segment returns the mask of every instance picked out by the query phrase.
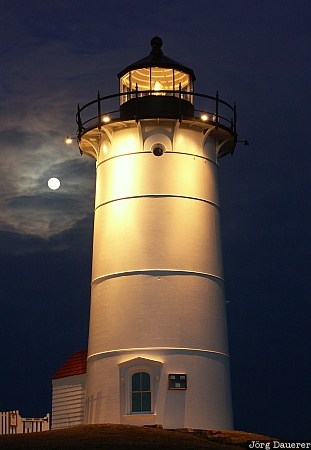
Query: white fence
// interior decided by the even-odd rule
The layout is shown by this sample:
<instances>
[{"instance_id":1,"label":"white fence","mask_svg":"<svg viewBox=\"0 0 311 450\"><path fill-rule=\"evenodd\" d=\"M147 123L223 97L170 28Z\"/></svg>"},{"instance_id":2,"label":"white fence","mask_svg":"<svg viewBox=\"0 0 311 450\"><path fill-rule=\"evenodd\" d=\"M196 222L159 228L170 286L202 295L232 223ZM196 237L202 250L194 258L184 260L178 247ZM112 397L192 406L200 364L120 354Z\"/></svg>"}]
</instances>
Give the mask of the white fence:
<instances>
[{"instance_id":1,"label":"white fence","mask_svg":"<svg viewBox=\"0 0 311 450\"><path fill-rule=\"evenodd\" d=\"M8 434L31 433L35 432L46 431L50 429L50 415L48 412L45 417L41 418L22 418L20 415L18 409L13 411L5 412L0 412L0 435Z\"/></svg>"}]
</instances>

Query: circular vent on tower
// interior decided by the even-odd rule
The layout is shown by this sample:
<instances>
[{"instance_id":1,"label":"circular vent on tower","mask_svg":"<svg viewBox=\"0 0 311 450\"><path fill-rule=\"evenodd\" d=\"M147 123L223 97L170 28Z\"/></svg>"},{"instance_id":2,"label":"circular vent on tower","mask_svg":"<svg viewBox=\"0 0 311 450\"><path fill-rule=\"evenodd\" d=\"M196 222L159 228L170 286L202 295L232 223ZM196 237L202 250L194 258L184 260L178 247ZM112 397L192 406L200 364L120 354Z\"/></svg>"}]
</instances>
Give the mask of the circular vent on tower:
<instances>
[{"instance_id":1,"label":"circular vent on tower","mask_svg":"<svg viewBox=\"0 0 311 450\"><path fill-rule=\"evenodd\" d=\"M165 151L165 147L161 144L157 143L152 146L152 150L151 148L153 154L158 157L158 156L162 156Z\"/></svg>"}]
</instances>

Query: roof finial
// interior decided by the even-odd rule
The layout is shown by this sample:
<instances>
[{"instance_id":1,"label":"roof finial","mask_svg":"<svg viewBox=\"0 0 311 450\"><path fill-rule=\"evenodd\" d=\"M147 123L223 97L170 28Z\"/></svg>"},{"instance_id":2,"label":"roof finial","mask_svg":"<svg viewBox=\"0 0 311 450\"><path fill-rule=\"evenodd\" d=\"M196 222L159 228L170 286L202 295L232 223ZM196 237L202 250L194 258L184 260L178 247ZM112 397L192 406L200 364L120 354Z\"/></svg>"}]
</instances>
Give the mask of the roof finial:
<instances>
[{"instance_id":1,"label":"roof finial","mask_svg":"<svg viewBox=\"0 0 311 450\"><path fill-rule=\"evenodd\" d=\"M162 56L163 54L161 47L162 47L162 40L160 37L156 36L151 39L151 45L152 47L151 54L157 56Z\"/></svg>"}]
</instances>

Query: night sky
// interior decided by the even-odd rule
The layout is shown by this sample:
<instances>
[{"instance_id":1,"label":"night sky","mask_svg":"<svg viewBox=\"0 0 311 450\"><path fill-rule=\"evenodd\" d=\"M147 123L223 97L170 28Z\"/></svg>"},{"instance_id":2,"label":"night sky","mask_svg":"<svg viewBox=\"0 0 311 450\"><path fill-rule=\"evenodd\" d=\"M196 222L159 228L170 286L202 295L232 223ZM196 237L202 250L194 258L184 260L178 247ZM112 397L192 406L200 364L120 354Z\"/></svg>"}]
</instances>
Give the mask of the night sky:
<instances>
[{"instance_id":1,"label":"night sky","mask_svg":"<svg viewBox=\"0 0 311 450\"><path fill-rule=\"evenodd\" d=\"M264 0L129 1L79 0L1 0L0 31L1 70L0 85L0 189L0 330L1 342L0 391L0 412L18 408L23 416L42 416L51 409L51 376L73 351L87 348L95 175L95 162L86 156L81 157L76 145L66 146L64 136L76 134L75 116L77 101L82 105L96 98L98 89L102 96L118 92L117 73L131 63L149 54L151 38L155 35L162 37L164 54L194 69L197 79L195 91L215 96L217 88L221 97L230 103L237 102L239 140L249 139L250 146L237 145L235 153L220 160L220 189L222 216L223 249L228 307L229 335L235 428L285 439L311 439L311 368L310 223L311 5L310 1ZM62 184L58 191L50 191L46 181L51 177L58 177Z\"/></svg>"}]
</instances>

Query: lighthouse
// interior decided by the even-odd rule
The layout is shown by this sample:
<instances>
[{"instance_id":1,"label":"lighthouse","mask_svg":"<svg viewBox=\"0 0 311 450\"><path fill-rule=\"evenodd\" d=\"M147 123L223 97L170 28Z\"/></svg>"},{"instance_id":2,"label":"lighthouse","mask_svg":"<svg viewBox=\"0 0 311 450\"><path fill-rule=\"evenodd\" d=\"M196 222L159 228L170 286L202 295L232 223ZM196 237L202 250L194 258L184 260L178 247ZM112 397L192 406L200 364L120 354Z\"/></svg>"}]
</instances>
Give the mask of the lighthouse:
<instances>
[{"instance_id":1,"label":"lighthouse","mask_svg":"<svg viewBox=\"0 0 311 450\"><path fill-rule=\"evenodd\" d=\"M219 159L233 152L236 144L236 108L218 97L196 92L194 88L195 76L193 70L164 55L160 37L151 39L151 51L149 55L128 66L118 74L120 88L118 93L102 97L99 92L95 100L82 107L78 106L77 118L79 149L96 160L96 182L89 336L87 358L85 406L85 422L142 425L160 424L165 428L233 429L230 376L220 230L220 212L217 176Z\"/></svg>"}]
</instances>

